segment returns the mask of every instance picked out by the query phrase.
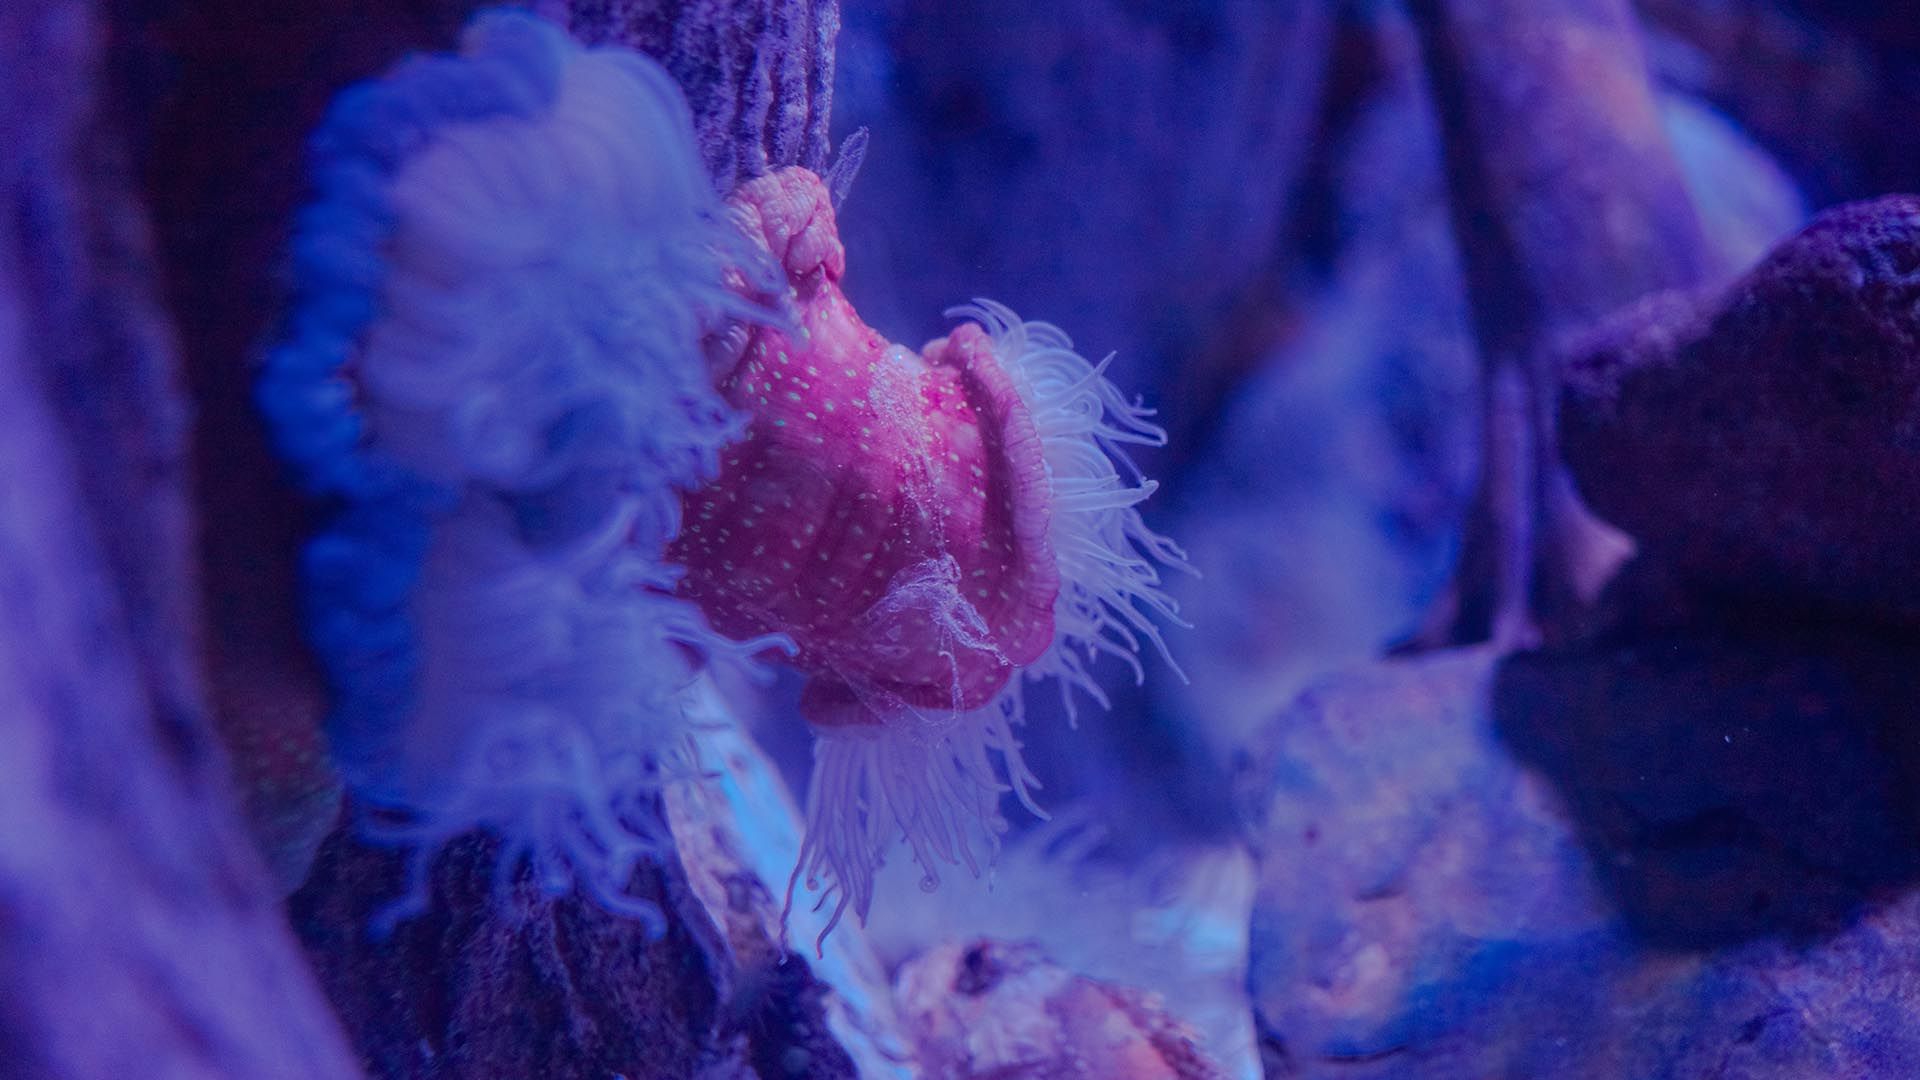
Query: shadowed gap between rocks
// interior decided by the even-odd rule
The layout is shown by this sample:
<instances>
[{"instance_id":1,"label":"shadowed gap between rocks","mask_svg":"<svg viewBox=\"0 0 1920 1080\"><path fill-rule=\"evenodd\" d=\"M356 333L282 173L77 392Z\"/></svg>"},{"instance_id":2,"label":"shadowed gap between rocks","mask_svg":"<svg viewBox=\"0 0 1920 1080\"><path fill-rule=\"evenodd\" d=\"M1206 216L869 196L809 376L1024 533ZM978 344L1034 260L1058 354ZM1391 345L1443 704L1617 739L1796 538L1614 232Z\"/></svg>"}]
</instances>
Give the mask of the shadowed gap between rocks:
<instances>
[{"instance_id":1,"label":"shadowed gap between rocks","mask_svg":"<svg viewBox=\"0 0 1920 1080\"><path fill-rule=\"evenodd\" d=\"M1565 650L1518 654L1500 665L1492 689L1495 729L1520 762L1541 772L1561 793L1570 824L1589 853L1593 873L1615 902L1627 930L1651 948L1708 949L1765 937L1805 941L1843 928L1865 909L1911 885L1920 873L1920 715L1909 690L1920 644L1915 635L1832 623L1789 623L1760 619L1705 629L1674 629Z\"/></svg>"}]
</instances>

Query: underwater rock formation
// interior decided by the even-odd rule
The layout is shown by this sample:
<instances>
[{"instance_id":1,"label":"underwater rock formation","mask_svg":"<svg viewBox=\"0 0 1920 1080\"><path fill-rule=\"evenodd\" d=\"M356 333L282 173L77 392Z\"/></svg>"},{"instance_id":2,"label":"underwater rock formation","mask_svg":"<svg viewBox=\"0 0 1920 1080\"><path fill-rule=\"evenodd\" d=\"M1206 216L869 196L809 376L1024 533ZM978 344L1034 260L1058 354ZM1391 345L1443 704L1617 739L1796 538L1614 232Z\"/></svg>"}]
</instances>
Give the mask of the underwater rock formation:
<instances>
[{"instance_id":1,"label":"underwater rock formation","mask_svg":"<svg viewBox=\"0 0 1920 1080\"><path fill-rule=\"evenodd\" d=\"M1400 663L1326 679L1270 724L1240 779L1260 865L1249 974L1270 1063L1280 1075L1394 1077L1511 1075L1587 1078L1724 1073L1759 1078L1906 1075L1920 1059L1920 1039L1905 1019L1920 1002L1920 853L1914 708L1901 685L1920 655L1913 643L1812 631L1739 638L1720 625L1501 659L1486 650Z\"/></svg>"},{"instance_id":2,"label":"underwater rock formation","mask_svg":"<svg viewBox=\"0 0 1920 1080\"><path fill-rule=\"evenodd\" d=\"M827 172L837 36L840 29L839 0L568 0L566 23L573 36L587 45L618 44L659 59L686 95L695 118L695 141L717 192L724 194L745 182L792 164L822 174Z\"/></svg>"},{"instance_id":3,"label":"underwater rock formation","mask_svg":"<svg viewBox=\"0 0 1920 1080\"><path fill-rule=\"evenodd\" d=\"M204 615L193 553L197 503L187 446L191 410L173 323L159 290L153 237L136 175L140 128L109 18L99 4L0 2L0 966L0 1072L25 1080L93 1080L104 1077L343 1078L355 1075L352 1055L289 934L269 875L252 847L230 783L201 668Z\"/></svg>"},{"instance_id":4,"label":"underwater rock formation","mask_svg":"<svg viewBox=\"0 0 1920 1080\"><path fill-rule=\"evenodd\" d=\"M825 991L798 957L779 961L773 939L761 935L729 945L678 863L638 870L629 890L663 912L665 931L653 938L581 894L553 900L530 881L515 883L504 897L493 885L498 844L477 834L446 847L435 866L433 910L380 938L370 933L384 899L403 886L406 860L337 834L324 845L309 883L291 900L294 921L372 1076L602 1080L606 1077L782 1076L852 1077L859 1074L826 1023ZM743 962L749 940L771 956L750 967ZM758 904L778 910L762 886Z\"/></svg>"},{"instance_id":5,"label":"underwater rock formation","mask_svg":"<svg viewBox=\"0 0 1920 1080\"><path fill-rule=\"evenodd\" d=\"M1864 617L1910 621L1920 614L1920 551L1913 542L1913 507L1920 502L1920 423L1912 412L1920 394L1920 197L1895 196L1827 211L1724 292L1651 297L1613 321L1565 370L1561 410L1567 457L1582 493L1602 516L1632 534L1646 552L1695 588L1763 603L1811 606Z\"/></svg>"},{"instance_id":6,"label":"underwater rock formation","mask_svg":"<svg viewBox=\"0 0 1920 1080\"><path fill-rule=\"evenodd\" d=\"M980 1080L1016 1076L1029 1080L1067 1080L1078 1077L1100 1077L1104 1080L1219 1080L1223 1075L1194 1044L1193 1035L1165 1013L1164 1005L1144 994L1081 977L1055 965L1033 947L979 939L936 948L903 966L896 981L903 1011L926 1075L944 1080Z\"/></svg>"},{"instance_id":7,"label":"underwater rock formation","mask_svg":"<svg viewBox=\"0 0 1920 1080\"><path fill-rule=\"evenodd\" d=\"M1644 550L1584 617L1549 626L1558 644L1540 652L1454 651L1329 676L1275 716L1251 745L1238 788L1259 868L1249 971L1270 1074L1307 1076L1906 1076L1919 1064L1913 943L1920 938L1920 758L1906 676L1920 660L1920 641L1869 623L1899 612L1917 571L1897 550L1911 388L1910 204L1895 199L1842 212L1783 244L1723 299L1670 294L1639 302L1568 370L1567 451L1583 491ZM1581 116L1570 92L1536 108L1519 89L1551 87L1589 63L1627 80L1593 45L1634 33L1616 4L1557 4L1551 33L1519 43L1482 6L1417 4L1442 106L1460 240L1483 348L1524 361L1541 408L1558 388L1561 349L1638 292L1711 279L1718 260L1686 218L1717 210L1712 196L1666 189L1658 160L1607 195L1641 198L1615 221L1566 226L1597 178L1632 158L1597 149L1622 136L1657 159L1636 93L1591 96L1622 107ZM1856 493L1819 490L1823 481L1868 488L1880 515L1825 513ZM1861 566L1883 575L1880 608L1856 582L1842 605L1836 583ZM1533 417L1549 438L1539 464L1554 471L1550 416ZM1503 115L1547 133L1529 145Z\"/></svg>"}]
</instances>

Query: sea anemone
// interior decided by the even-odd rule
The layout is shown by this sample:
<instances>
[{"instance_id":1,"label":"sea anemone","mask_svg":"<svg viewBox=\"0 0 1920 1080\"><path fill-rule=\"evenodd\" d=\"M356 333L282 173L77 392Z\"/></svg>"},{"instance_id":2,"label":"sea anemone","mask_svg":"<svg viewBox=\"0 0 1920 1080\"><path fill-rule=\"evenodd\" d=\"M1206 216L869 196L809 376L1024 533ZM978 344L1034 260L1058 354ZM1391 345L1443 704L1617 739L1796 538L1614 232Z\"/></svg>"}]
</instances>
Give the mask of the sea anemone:
<instances>
[{"instance_id":1,"label":"sea anemone","mask_svg":"<svg viewBox=\"0 0 1920 1080\"><path fill-rule=\"evenodd\" d=\"M319 197L295 230L296 291L284 344L269 355L259 394L286 457L339 510L306 558L313 637L334 685L331 745L371 835L411 846L415 886L396 914L422 903L430 856L452 836L480 828L500 836L503 882L525 869L550 894L580 886L611 908L659 920L625 894L635 863L665 853L657 796L663 782L693 773L683 695L702 666L787 644L810 679L801 710L818 735L806 837L788 894L803 875L838 898L828 931L849 906L865 918L882 852L904 834L931 888L942 864L980 869L968 835L1004 831L998 800L1009 787L1038 814L1017 736L1024 680L1057 677L1071 711L1073 687L1105 704L1088 666L1103 653L1134 665L1142 637L1165 653L1155 619L1176 619L1158 567L1185 565L1179 549L1146 528L1135 506L1155 489L1127 461L1127 444L1160 445L1165 435L1056 329L984 301L950 313L970 320L916 354L867 329L838 287L846 262L825 183L796 167L748 182L722 207L701 170L685 102L664 70L630 50L582 47L534 16L494 12L470 26L458 57L419 58L342 98L315 141Z\"/></svg>"},{"instance_id":2,"label":"sea anemone","mask_svg":"<svg viewBox=\"0 0 1920 1080\"><path fill-rule=\"evenodd\" d=\"M1106 704L1088 666L1102 654L1120 656L1141 674L1136 655L1142 637L1166 655L1155 618L1178 621L1158 568L1185 565L1180 549L1147 528L1135 507L1155 489L1130 466L1125 447L1165 442L1146 409L1125 399L1059 330L983 300L948 313L970 320L916 354L862 324L838 285L846 265L828 193L819 178L797 167L747 183L729 199L743 225L785 271L799 327L758 325L724 343L720 386L729 403L753 417L745 436L722 452L720 477L685 497L685 528L668 553L687 568L679 594L699 603L716 629L735 638L779 632L796 645L795 664L811 675L800 706L817 735L805 840L788 899L801 876L837 904L828 931L849 906L864 919L871 902L873 870L903 834L932 889L942 864L980 868L968 838L975 822L994 836L1006 828L997 803L1009 788L1037 814L1014 728L1023 720L1022 681L1057 677L1071 711L1073 687Z\"/></svg>"},{"instance_id":3,"label":"sea anemone","mask_svg":"<svg viewBox=\"0 0 1920 1080\"><path fill-rule=\"evenodd\" d=\"M312 635L333 684L332 747L372 835L412 846L417 905L431 854L450 837L477 828L499 835L503 881L525 868L551 894L579 885L607 904L657 923L659 914L624 893L636 862L663 852L655 795L665 779L687 770L682 693L705 659L764 648L720 638L676 591L679 570L659 555L680 527L680 493L712 477L742 418L715 391L703 338L731 318L774 319L752 296L781 287L777 271L731 226L698 161L687 105L659 65L624 48L582 48L555 26L523 13L482 14L464 34L459 56L416 58L341 97L314 141L317 197L294 230L294 298L283 343L268 355L258 395L282 451L309 488L338 507L305 559Z\"/></svg>"}]
</instances>

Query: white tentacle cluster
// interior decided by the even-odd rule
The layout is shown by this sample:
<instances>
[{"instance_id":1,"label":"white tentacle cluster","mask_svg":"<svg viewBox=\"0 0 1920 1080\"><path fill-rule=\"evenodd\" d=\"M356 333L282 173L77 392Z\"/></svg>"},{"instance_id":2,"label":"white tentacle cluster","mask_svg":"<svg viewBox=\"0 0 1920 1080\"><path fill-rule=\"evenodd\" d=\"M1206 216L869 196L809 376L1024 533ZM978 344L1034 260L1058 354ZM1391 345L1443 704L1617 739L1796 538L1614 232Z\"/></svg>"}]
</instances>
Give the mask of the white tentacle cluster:
<instances>
[{"instance_id":1,"label":"white tentacle cluster","mask_svg":"<svg viewBox=\"0 0 1920 1080\"><path fill-rule=\"evenodd\" d=\"M713 634L696 608L671 596L678 572L661 555L680 527L680 492L709 478L741 422L713 389L701 337L728 317L769 318L737 289L741 267L771 293L782 279L725 219L696 153L686 103L659 65L625 49L584 49L555 26L521 13L483 14L464 34L460 56L417 59L344 97L316 140L319 198L297 229L297 298L285 343L269 357L260 395L287 457L342 511L308 553L313 632L335 684L332 747L375 835L414 847L418 906L429 859L448 838L478 828L500 836L502 881L526 869L550 893L580 886L610 906L658 922L658 913L625 897L635 865L666 851L654 799L663 780L686 768L683 694L702 655L744 656L767 642L732 643Z\"/></svg>"},{"instance_id":2,"label":"white tentacle cluster","mask_svg":"<svg viewBox=\"0 0 1920 1080\"><path fill-rule=\"evenodd\" d=\"M1104 708L1111 704L1090 670L1102 655L1121 658L1143 680L1138 654L1143 638L1177 672L1156 620L1181 625L1176 604L1160 585L1163 567L1191 571L1181 548L1148 527L1137 508L1158 486L1143 477L1126 452L1129 445L1164 446L1166 433L1151 422L1152 411L1126 399L1104 373L1112 357L1096 365L1075 351L1066 334L1048 322L1024 322L1004 305L981 299L946 314L976 321L992 337L997 359L1011 376L1040 436L1050 492L1049 538L1061 571L1053 642L985 707L930 716L901 702L881 703L885 723L819 729L806 805L808 829L788 893L789 909L800 880L835 908L821 935L823 940L849 908L864 921L872 905L875 873L898 838L904 836L929 890L937 886L940 865L962 865L977 876L981 867L970 840L978 827L992 846L1008 827L998 803L1009 790L1036 816L1046 816L1031 795L1039 784L1022 759L1017 729L1024 721L1026 684L1056 680L1069 716L1074 716L1076 688Z\"/></svg>"}]
</instances>

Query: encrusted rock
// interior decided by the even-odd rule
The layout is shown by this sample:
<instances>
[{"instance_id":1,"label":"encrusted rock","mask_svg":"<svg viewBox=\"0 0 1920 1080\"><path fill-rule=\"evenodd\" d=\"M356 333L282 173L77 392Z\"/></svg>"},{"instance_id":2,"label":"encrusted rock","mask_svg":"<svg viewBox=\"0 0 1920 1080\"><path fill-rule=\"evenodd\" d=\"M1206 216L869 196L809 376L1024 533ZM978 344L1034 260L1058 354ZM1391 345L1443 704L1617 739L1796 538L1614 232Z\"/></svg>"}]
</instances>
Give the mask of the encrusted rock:
<instances>
[{"instance_id":1,"label":"encrusted rock","mask_svg":"<svg viewBox=\"0 0 1920 1080\"><path fill-rule=\"evenodd\" d=\"M1565 455L1588 502L1691 584L1714 593L1907 621L1920 617L1920 547L1913 538L1913 507L1920 504L1920 196L1895 196L1832 210L1779 246L1749 274L1719 296L1656 295L1623 313L1568 365L1561 407Z\"/></svg>"}]
</instances>

